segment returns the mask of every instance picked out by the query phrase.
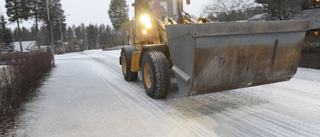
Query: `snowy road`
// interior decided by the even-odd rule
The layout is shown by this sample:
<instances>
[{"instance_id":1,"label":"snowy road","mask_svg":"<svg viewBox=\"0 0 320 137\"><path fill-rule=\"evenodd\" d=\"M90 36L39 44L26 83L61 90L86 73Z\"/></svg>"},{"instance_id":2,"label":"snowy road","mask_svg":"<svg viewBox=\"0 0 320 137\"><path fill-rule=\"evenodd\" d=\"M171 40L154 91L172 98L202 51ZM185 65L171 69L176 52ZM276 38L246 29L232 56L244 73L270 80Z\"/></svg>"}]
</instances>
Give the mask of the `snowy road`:
<instances>
[{"instance_id":1,"label":"snowy road","mask_svg":"<svg viewBox=\"0 0 320 137\"><path fill-rule=\"evenodd\" d=\"M88 136L92 137L123 136L155 137L170 136L174 137L199 136L284 136L320 136L320 70L299 68L298 73L291 81L268 85L209 94L189 97L179 97L176 83L172 82L170 95L164 100L153 100L145 94L140 76L138 82L126 82L123 78L119 61L119 50L111 51L96 51L82 52L56 56L56 62L57 66L52 72L40 90L39 97L26 105L26 110L22 115L20 125L15 134L16 136L39 137L71 137Z\"/></svg>"}]
</instances>

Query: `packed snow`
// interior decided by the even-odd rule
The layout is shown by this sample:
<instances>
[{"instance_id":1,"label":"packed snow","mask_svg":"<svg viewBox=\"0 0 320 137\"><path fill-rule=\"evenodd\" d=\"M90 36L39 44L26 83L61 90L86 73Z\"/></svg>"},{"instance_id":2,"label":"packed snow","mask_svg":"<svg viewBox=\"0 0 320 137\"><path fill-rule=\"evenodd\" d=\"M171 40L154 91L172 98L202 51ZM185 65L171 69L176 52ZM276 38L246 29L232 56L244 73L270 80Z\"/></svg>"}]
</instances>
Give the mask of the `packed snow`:
<instances>
[{"instance_id":1,"label":"packed snow","mask_svg":"<svg viewBox=\"0 0 320 137\"><path fill-rule=\"evenodd\" d=\"M161 100L155 100L148 97L145 93L140 74L138 82L127 82L123 78L119 61L120 50L106 51L93 50L82 53L74 53L55 56L56 66L41 88L38 97L33 101L25 106L25 111L19 119L19 125L12 135L26 137L51 137L55 136L64 137L95 136L93 137L118 136L160 137L165 136L181 137L192 136L320 136L320 70L299 68L296 76L291 81L267 85L208 94L188 97L180 96L173 77L171 88L171 92L167 99Z\"/></svg>"}]
</instances>

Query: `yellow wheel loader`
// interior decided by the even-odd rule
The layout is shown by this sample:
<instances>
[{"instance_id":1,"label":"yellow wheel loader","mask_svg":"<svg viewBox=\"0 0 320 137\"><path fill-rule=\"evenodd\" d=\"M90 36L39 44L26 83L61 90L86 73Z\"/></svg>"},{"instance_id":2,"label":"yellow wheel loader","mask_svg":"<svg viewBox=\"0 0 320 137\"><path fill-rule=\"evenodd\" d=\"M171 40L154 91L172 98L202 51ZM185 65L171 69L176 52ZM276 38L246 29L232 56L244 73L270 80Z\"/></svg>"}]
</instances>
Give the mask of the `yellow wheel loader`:
<instances>
[{"instance_id":1,"label":"yellow wheel loader","mask_svg":"<svg viewBox=\"0 0 320 137\"><path fill-rule=\"evenodd\" d=\"M188 96L208 93L271 83L289 80L293 77L297 70L304 40L306 32L309 29L310 21L286 21L264 22L243 22L221 23L213 23L208 19L204 17L197 18L192 16L183 10L183 0L135 0L135 4L131 4L135 7L135 16L132 22L132 28L130 33L132 46L123 47L121 51L120 64L122 68L124 78L128 81L133 81L137 80L139 70L141 70L145 90L148 96L156 99L165 98L168 94L170 87L170 73L174 72L180 93ZM190 0L185 2L190 5Z\"/></svg>"}]
</instances>

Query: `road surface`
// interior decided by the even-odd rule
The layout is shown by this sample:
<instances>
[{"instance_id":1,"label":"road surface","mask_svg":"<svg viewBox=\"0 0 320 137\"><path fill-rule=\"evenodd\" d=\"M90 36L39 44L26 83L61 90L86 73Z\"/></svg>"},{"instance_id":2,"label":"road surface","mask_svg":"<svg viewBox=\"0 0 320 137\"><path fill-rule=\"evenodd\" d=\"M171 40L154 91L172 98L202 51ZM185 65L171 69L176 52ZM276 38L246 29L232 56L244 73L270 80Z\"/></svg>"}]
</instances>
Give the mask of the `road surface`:
<instances>
[{"instance_id":1,"label":"road surface","mask_svg":"<svg viewBox=\"0 0 320 137\"><path fill-rule=\"evenodd\" d=\"M106 51L93 50L82 53L74 53L56 56L56 65L40 90L38 97L25 106L25 110L19 119L19 126L13 134L17 136L28 137L77 137L81 136L90 137L122 136L157 137L170 136L174 137L201 136L255 136L320 136L320 70L299 68L298 73L291 81L242 89L189 97L179 96L177 85L172 77L171 92L166 100L155 100L148 97L145 93L140 74L138 82L126 82L123 78L119 61L120 50Z\"/></svg>"}]
</instances>

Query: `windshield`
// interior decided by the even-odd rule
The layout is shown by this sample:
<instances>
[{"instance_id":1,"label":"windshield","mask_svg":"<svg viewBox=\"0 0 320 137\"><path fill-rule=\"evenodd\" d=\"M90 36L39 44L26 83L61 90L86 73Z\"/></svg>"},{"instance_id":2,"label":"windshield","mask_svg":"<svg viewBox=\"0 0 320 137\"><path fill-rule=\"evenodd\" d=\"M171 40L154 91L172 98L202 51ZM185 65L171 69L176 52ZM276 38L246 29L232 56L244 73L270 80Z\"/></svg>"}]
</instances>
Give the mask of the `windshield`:
<instances>
[{"instance_id":1,"label":"windshield","mask_svg":"<svg viewBox=\"0 0 320 137\"><path fill-rule=\"evenodd\" d=\"M150 6L153 11L154 15L157 16L161 17L165 15L167 15L169 17L177 17L178 15L178 11L177 0L151 0L151 2L149 2Z\"/></svg>"}]
</instances>

